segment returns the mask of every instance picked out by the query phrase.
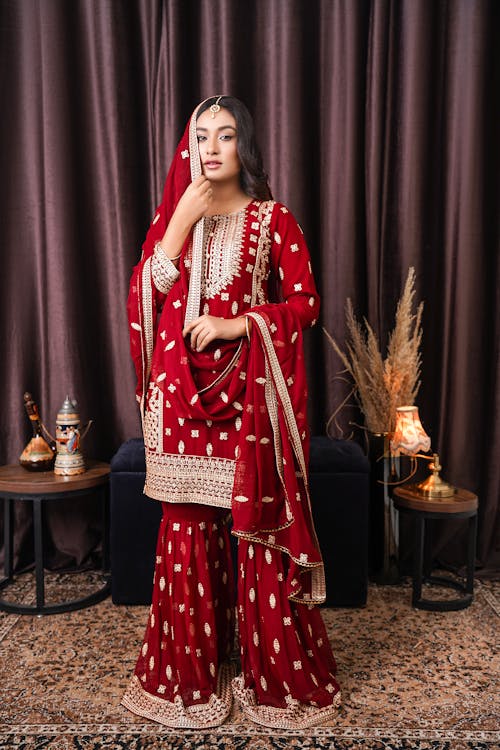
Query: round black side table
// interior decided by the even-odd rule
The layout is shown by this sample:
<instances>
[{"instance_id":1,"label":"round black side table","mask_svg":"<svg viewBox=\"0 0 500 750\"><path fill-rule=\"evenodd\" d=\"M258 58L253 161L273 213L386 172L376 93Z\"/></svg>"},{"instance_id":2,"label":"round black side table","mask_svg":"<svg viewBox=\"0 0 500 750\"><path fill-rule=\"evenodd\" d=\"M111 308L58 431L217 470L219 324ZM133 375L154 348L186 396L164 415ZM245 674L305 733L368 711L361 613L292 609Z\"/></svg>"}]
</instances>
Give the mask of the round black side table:
<instances>
[{"instance_id":1,"label":"round black side table","mask_svg":"<svg viewBox=\"0 0 500 750\"><path fill-rule=\"evenodd\" d=\"M0 580L0 589L7 587L14 580L13 567L13 500L32 502L33 510L34 545L36 584L36 605L26 605L0 599L0 610L12 613L41 615L68 612L86 607L105 599L110 594L109 563L109 486L110 466L105 462L87 461L87 469L84 473L72 476L57 476L52 471L38 472L31 472L18 465L8 465L0 467L0 496L4 504L4 578ZM93 495L97 493L102 497L103 531L103 564L102 571L105 577L105 583L101 588L82 598L53 604L45 604L45 587L43 553L43 504L45 500L70 500L76 496Z\"/></svg>"},{"instance_id":2,"label":"round black side table","mask_svg":"<svg viewBox=\"0 0 500 750\"><path fill-rule=\"evenodd\" d=\"M464 609L470 605L473 599L474 575L474 565L476 545L478 497L471 492L457 488L453 496L437 499L429 499L408 487L401 486L394 489L393 494L394 505L400 511L413 517L415 531L413 557L413 584L412 605L416 608L432 611L448 611ZM447 577L431 575L431 567L426 550L426 521L434 519L468 519L468 542L466 579L463 583ZM448 600L428 599L422 598L422 583L429 583L456 589L463 595L458 598Z\"/></svg>"}]
</instances>

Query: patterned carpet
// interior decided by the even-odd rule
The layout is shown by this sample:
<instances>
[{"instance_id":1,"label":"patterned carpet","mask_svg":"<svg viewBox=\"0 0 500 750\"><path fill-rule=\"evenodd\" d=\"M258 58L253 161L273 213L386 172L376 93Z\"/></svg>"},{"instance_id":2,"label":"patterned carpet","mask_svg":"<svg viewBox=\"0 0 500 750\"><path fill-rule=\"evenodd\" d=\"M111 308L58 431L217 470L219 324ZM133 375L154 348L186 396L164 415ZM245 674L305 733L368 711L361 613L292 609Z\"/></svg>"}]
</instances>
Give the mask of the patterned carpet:
<instances>
[{"instance_id":1,"label":"patterned carpet","mask_svg":"<svg viewBox=\"0 0 500 750\"><path fill-rule=\"evenodd\" d=\"M226 726L205 732L171 730L132 715L118 704L135 663L147 614L147 607L115 607L109 599L93 607L75 612L41 618L0 613L0 748L38 749L100 748L234 750L308 749L349 750L487 750L500 749L500 721L498 631L500 608L500 583L477 583L474 603L466 611L435 613L412 610L410 585L371 587L366 609L323 609L323 614L339 665L339 677L344 701L335 722L303 732L283 731L274 734L245 720L236 707ZM54 600L56 590L67 596L84 583L89 588L101 582L97 573L81 575L47 575L47 601ZM33 599L32 575L21 576L8 596L28 601Z\"/></svg>"}]
</instances>

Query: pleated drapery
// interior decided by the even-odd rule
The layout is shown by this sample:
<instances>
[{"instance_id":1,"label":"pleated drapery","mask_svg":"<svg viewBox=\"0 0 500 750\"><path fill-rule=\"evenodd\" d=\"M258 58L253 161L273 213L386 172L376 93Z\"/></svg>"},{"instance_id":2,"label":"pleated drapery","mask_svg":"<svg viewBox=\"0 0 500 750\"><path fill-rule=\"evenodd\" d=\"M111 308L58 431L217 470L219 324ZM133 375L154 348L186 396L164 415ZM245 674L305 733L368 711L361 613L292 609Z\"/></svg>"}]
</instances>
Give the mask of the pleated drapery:
<instances>
[{"instance_id":1,"label":"pleated drapery","mask_svg":"<svg viewBox=\"0 0 500 750\"><path fill-rule=\"evenodd\" d=\"M349 296L358 315L366 315L384 347L409 265L417 270L417 298L425 300L422 387L418 400L422 421L442 459L446 479L480 495L478 567L485 572L498 568L500 475L499 236L500 8L494 0L316 0L71 0L0 0L0 89L2 100L0 132L1 373L0 462L16 462L30 434L21 396L26 389L33 393L49 430L67 393L78 400L83 421L95 420L84 445L89 455L108 460L123 440L140 433L125 311L128 282L177 142L191 111L201 99L215 93L231 93L243 99L252 111L274 195L289 206L305 230L323 303L321 323L341 342L345 334L344 305ZM341 367L318 325L306 341L311 382L310 409L313 432L320 433L344 392L334 376ZM49 523L54 541L53 565L84 564L97 540L92 508L53 511ZM463 559L463 538L455 528L441 534L437 551L452 562Z\"/></svg>"}]
</instances>

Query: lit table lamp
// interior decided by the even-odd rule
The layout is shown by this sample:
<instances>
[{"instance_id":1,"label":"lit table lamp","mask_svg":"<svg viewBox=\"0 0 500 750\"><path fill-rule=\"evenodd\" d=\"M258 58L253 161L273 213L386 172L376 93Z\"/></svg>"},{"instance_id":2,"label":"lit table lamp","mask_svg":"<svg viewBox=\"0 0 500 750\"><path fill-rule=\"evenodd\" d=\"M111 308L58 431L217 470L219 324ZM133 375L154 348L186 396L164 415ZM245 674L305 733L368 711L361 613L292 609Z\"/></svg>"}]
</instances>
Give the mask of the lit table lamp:
<instances>
[{"instance_id":1,"label":"lit table lamp","mask_svg":"<svg viewBox=\"0 0 500 750\"><path fill-rule=\"evenodd\" d=\"M391 453L396 456L402 453L411 457L415 463L408 478L415 474L417 463L416 459L421 458L431 461L430 466L431 474L426 480L411 486L411 490L431 499L436 499L452 496L455 492L455 488L442 480L439 474L441 467L438 454L434 453L430 456L424 455L418 451L430 451L431 442L420 421L417 406L401 406L396 409L396 424L390 444Z\"/></svg>"}]
</instances>

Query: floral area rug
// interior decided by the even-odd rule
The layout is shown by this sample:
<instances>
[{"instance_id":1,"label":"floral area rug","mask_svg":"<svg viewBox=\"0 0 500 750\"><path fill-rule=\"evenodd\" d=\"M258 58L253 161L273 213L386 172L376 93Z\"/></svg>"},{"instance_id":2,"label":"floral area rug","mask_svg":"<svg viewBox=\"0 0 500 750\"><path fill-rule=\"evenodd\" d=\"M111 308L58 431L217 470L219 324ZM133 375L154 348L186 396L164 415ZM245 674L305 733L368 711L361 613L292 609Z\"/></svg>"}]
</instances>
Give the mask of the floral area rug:
<instances>
[{"instance_id":1,"label":"floral area rug","mask_svg":"<svg viewBox=\"0 0 500 750\"><path fill-rule=\"evenodd\" d=\"M213 731L173 730L133 716L119 702L133 670L147 616L147 608L114 606L110 599L92 607L71 613L41 617L0 613L0 748L61 748L106 748L204 750L285 750L292 749L365 750L491 750L500 748L500 721L498 631L500 608L500 583L477 581L474 602L467 610L443 613L414 610L411 606L411 584L370 587L367 607L360 609L322 609L338 664L343 703L337 717L327 725L300 732L267 730L246 721L236 706L227 724ZM97 587L102 583L97 573L81 575L47 574L47 602L60 597L74 597L78 586ZM34 599L32 574L25 574L9 587L9 598L27 601Z\"/></svg>"}]
</instances>

